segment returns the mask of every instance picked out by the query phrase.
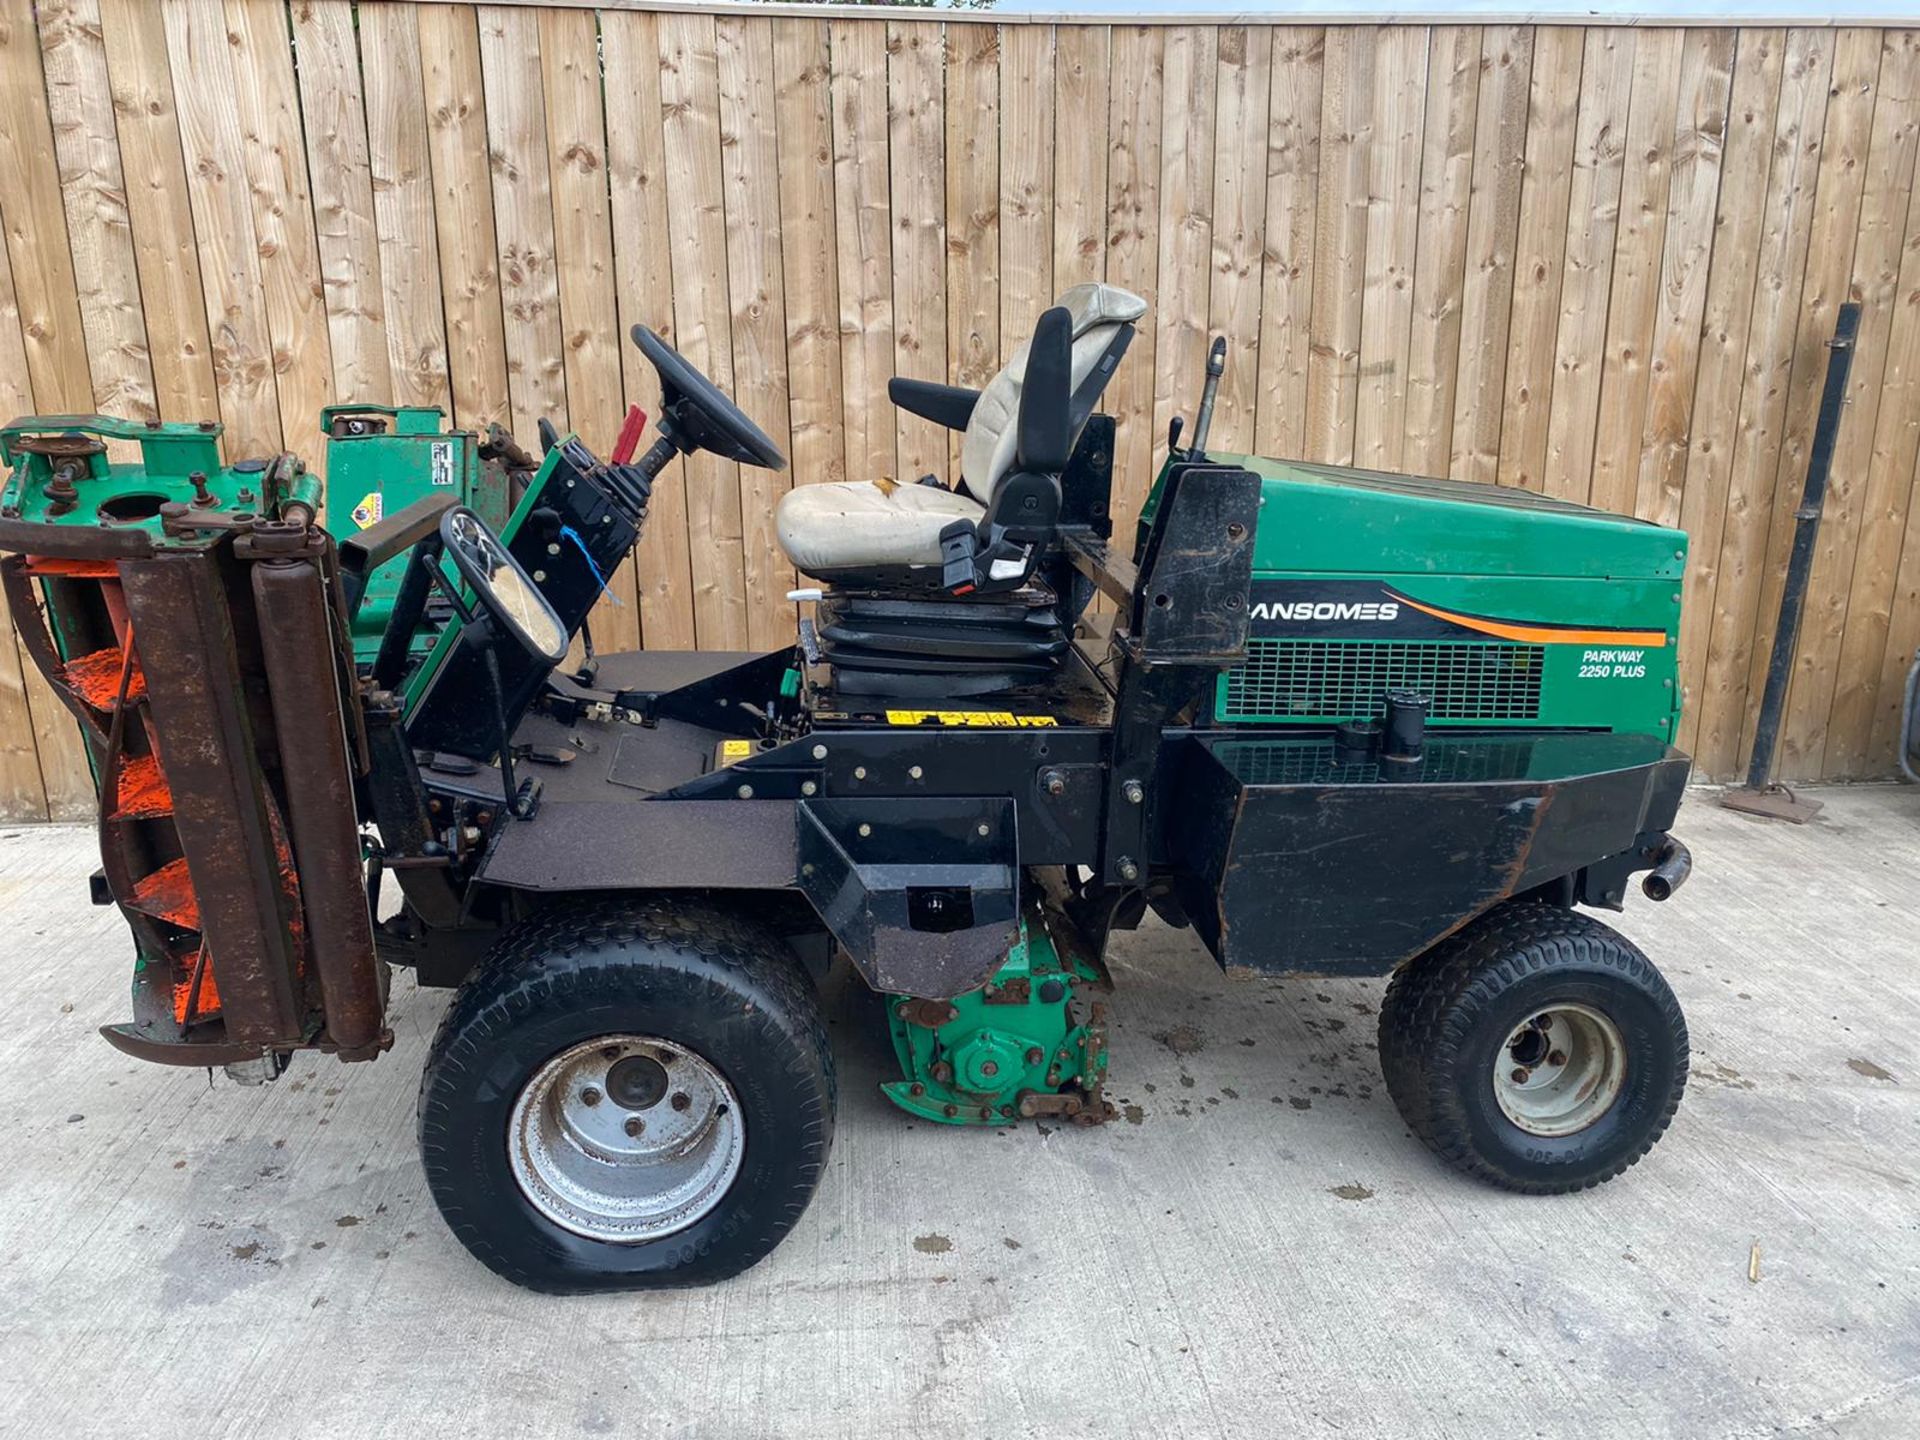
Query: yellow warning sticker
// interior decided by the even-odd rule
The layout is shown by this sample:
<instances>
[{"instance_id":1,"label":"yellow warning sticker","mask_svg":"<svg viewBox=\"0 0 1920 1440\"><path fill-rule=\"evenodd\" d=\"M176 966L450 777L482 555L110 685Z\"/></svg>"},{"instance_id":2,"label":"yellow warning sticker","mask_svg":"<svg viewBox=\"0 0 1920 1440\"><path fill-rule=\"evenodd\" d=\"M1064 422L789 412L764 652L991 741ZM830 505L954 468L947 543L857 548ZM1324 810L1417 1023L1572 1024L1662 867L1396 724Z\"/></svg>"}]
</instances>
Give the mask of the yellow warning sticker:
<instances>
[{"instance_id":1,"label":"yellow warning sticker","mask_svg":"<svg viewBox=\"0 0 1920 1440\"><path fill-rule=\"evenodd\" d=\"M365 495L351 510L351 518L357 527L364 530L379 522L384 516L384 498L381 492L376 491Z\"/></svg>"},{"instance_id":2,"label":"yellow warning sticker","mask_svg":"<svg viewBox=\"0 0 1920 1440\"><path fill-rule=\"evenodd\" d=\"M888 710L885 715L889 725L910 727L935 726L951 728L1057 728L1058 722L1053 716L1033 715L1017 715L1010 712L984 711Z\"/></svg>"},{"instance_id":3,"label":"yellow warning sticker","mask_svg":"<svg viewBox=\"0 0 1920 1440\"><path fill-rule=\"evenodd\" d=\"M722 767L729 766L750 756L753 752L753 741L745 739L729 739L721 741L719 749L719 763Z\"/></svg>"}]
</instances>

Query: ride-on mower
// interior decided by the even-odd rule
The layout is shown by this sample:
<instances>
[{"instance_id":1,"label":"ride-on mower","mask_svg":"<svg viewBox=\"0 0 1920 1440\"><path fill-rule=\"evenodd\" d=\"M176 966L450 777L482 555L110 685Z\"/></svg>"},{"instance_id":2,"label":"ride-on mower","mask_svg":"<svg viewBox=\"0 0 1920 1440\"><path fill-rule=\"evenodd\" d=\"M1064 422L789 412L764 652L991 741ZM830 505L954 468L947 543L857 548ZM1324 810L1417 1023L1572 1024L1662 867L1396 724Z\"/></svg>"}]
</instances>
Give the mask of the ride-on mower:
<instances>
[{"instance_id":1,"label":"ride-on mower","mask_svg":"<svg viewBox=\"0 0 1920 1440\"><path fill-rule=\"evenodd\" d=\"M1683 535L1525 492L1208 451L1217 347L1192 431L1175 433L1134 534L1115 535L1109 504L1115 424L1098 406L1146 305L1117 288L1072 289L983 391L895 379L893 404L962 433L960 477L800 484L779 505L777 534L807 580L797 644L770 654L580 652L585 617L637 537L668 462L694 449L778 469L781 453L744 413L654 333L633 333L661 380L657 438L637 459L634 426L609 461L545 426L537 459L504 436L443 432L433 412L354 407L324 417L334 506L294 456L221 463L217 427L38 416L0 431L3 581L23 646L83 731L100 793L98 903L118 905L135 938L132 1017L102 1033L130 1056L269 1081L302 1049L365 1061L385 1051L388 967L458 989L431 1049L418 1100L421 1153L433 1194L458 1237L515 1283L556 1291L712 1282L758 1261L799 1220L833 1135L836 1083L813 980L837 951L884 1002L901 1073L884 1092L916 1117L971 1126L1107 1118L1106 942L1148 915L1193 931L1230 973L1390 976L1378 1029L1387 1087L1411 1129L1450 1165L1509 1189L1546 1194L1594 1186L1638 1161L1668 1126L1687 1077L1687 1034L1673 994L1643 953L1577 907L1621 908L1633 876L1662 901L1687 877L1688 852L1669 834L1690 762L1672 747Z\"/></svg>"}]
</instances>

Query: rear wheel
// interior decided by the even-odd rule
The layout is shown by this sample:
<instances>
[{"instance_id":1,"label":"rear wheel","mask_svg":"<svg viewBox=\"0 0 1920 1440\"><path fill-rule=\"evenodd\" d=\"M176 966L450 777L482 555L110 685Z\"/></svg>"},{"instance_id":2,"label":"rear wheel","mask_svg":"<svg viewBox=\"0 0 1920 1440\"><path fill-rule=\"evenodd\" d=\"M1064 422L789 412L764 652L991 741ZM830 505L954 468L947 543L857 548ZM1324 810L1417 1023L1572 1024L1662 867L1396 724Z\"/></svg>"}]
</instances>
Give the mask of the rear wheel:
<instances>
[{"instance_id":1,"label":"rear wheel","mask_svg":"<svg viewBox=\"0 0 1920 1440\"><path fill-rule=\"evenodd\" d=\"M830 1146L835 1097L831 1056L809 983L793 955L761 928L712 906L654 898L558 908L517 927L457 994L434 1041L420 1095L420 1141L429 1187L455 1235L483 1262L513 1282L542 1291L567 1292L707 1283L737 1273L766 1255L796 1222L813 1194Z\"/></svg>"},{"instance_id":2,"label":"rear wheel","mask_svg":"<svg viewBox=\"0 0 1920 1440\"><path fill-rule=\"evenodd\" d=\"M1527 901L1502 906L1396 973L1380 1012L1380 1059L1389 1092L1412 1131L1448 1164L1503 1187L1527 1193L1561 1193L1600 1184L1640 1160L1665 1131L1685 1090L1689 1037L1676 998L1649 959L1616 931L1587 916Z\"/></svg>"}]
</instances>

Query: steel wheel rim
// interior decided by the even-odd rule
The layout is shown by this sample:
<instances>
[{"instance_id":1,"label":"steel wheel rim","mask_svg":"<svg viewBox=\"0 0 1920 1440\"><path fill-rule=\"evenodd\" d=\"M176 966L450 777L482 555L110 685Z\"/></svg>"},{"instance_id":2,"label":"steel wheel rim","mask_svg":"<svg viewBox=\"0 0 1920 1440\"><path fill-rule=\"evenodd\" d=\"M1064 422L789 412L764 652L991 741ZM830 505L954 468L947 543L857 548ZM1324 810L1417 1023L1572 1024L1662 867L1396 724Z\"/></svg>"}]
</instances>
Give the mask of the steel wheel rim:
<instances>
[{"instance_id":1,"label":"steel wheel rim","mask_svg":"<svg viewBox=\"0 0 1920 1440\"><path fill-rule=\"evenodd\" d=\"M1525 1133L1542 1138L1558 1138L1578 1133L1598 1122L1616 1103L1624 1087L1627 1060L1625 1043L1616 1024L1602 1012L1584 1005L1566 1004L1536 1011L1512 1030L1493 1059L1493 1089L1503 1114Z\"/></svg>"},{"instance_id":2,"label":"steel wheel rim","mask_svg":"<svg viewBox=\"0 0 1920 1440\"><path fill-rule=\"evenodd\" d=\"M553 1223L575 1234L610 1243L637 1244L674 1234L695 1224L719 1205L737 1177L744 1157L744 1122L735 1092L720 1070L690 1048L658 1037L622 1034L585 1041L551 1058L522 1086L509 1123L509 1157L515 1181L530 1204Z\"/></svg>"}]
</instances>

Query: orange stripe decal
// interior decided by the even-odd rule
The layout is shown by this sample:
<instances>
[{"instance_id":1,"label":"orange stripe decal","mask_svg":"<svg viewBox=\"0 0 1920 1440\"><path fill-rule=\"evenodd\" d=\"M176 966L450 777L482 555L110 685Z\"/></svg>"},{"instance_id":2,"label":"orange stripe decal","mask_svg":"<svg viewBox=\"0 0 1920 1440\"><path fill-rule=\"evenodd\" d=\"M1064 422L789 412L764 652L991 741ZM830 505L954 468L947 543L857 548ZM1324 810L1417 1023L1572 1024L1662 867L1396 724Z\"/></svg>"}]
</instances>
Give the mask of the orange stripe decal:
<instances>
[{"instance_id":1,"label":"orange stripe decal","mask_svg":"<svg viewBox=\"0 0 1920 1440\"><path fill-rule=\"evenodd\" d=\"M1523 643L1634 646L1663 649L1668 643L1667 633L1661 630L1585 629L1496 620L1453 612L1427 605L1404 595L1397 595L1401 601L1430 616L1482 633Z\"/></svg>"}]
</instances>

